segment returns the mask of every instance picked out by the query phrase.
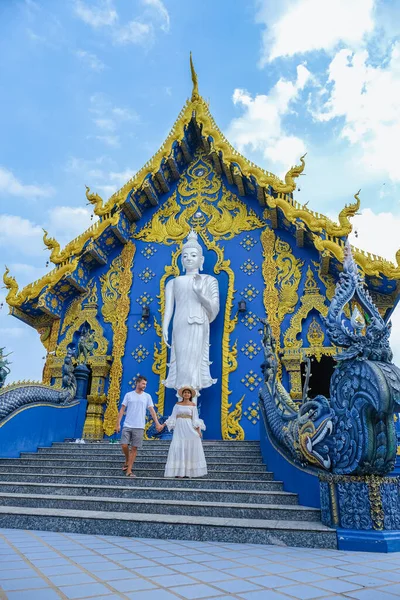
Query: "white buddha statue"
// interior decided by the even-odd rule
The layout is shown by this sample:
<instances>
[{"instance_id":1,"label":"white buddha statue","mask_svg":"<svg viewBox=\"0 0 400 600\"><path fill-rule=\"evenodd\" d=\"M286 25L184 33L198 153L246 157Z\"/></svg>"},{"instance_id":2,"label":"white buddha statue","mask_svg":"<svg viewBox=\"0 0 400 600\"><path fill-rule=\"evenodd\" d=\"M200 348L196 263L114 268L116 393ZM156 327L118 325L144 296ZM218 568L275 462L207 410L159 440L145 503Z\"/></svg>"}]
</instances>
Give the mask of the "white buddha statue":
<instances>
[{"instance_id":1,"label":"white buddha statue","mask_svg":"<svg viewBox=\"0 0 400 600\"><path fill-rule=\"evenodd\" d=\"M185 275L176 277L168 282L165 289L165 310L163 322L163 337L165 342L171 349L168 376L163 383L166 387L178 390L186 385L190 386L198 392L203 388L209 387L218 381L211 378L209 354L210 324L216 317L219 311L219 291L217 279L211 275L199 274L203 267L204 259L202 248L197 239L197 233L192 230L182 247L181 254L182 265ZM172 342L170 347L168 343L168 334L169 326L173 313Z\"/></svg>"}]
</instances>

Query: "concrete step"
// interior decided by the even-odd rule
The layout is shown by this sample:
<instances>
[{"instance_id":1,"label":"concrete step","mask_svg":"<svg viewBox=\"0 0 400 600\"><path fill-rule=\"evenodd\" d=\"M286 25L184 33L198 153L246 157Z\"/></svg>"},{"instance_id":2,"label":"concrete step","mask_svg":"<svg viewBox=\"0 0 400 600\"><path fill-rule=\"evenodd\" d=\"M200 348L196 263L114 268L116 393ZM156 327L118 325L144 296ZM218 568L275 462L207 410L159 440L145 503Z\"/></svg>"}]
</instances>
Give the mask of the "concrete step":
<instances>
[{"instance_id":1,"label":"concrete step","mask_svg":"<svg viewBox=\"0 0 400 600\"><path fill-rule=\"evenodd\" d=\"M203 446L207 447L211 446L223 449L239 448L243 450L250 449L259 449L259 441L240 441L218 440L203 440ZM100 447L111 447L116 446L120 443L119 439L113 443L106 441L86 441L82 444L78 444L74 442L54 442L51 447L68 447L66 446L83 447L93 446ZM155 447L169 445L171 440L143 440L143 447Z\"/></svg>"},{"instance_id":2,"label":"concrete step","mask_svg":"<svg viewBox=\"0 0 400 600\"><path fill-rule=\"evenodd\" d=\"M35 494L50 494L54 496L62 495L88 497L129 498L134 498L162 500L207 502L205 501L220 502L233 502L255 504L297 505L297 494L282 491L278 486L266 491L254 490L250 491L246 489L238 490L217 489L211 486L214 482L209 482L210 488L164 487L159 483L158 487L144 487L139 484L135 486L109 485L92 485L53 483L41 483L11 482L0 482L0 493ZM270 482L275 484L280 482Z\"/></svg>"},{"instance_id":3,"label":"concrete step","mask_svg":"<svg viewBox=\"0 0 400 600\"><path fill-rule=\"evenodd\" d=\"M76 467L92 467L96 468L101 466L115 469L120 468L124 461L122 453L115 456L108 456L105 458L81 456L73 458L71 457L56 458L51 455L45 457L34 454L30 456L25 455L20 458L16 458L0 459L0 469L5 466L11 465L66 467L76 465ZM206 459L208 469L212 471L225 471L233 468L234 470L258 472L265 472L266 468L261 459L254 462L252 458L247 464L236 460L235 462L216 457ZM135 462L135 469L141 469L155 465L161 465L165 466L167 456L157 458L153 457L150 458L139 455Z\"/></svg>"},{"instance_id":4,"label":"concrete step","mask_svg":"<svg viewBox=\"0 0 400 600\"><path fill-rule=\"evenodd\" d=\"M174 500L158 499L94 497L42 494L0 493L0 506L9 506L72 509L82 511L123 512L128 512L132 514L145 513L192 516L277 520L295 520L320 522L320 511L312 508L286 505L268 504L255 504L228 502L202 501L189 501L182 499L178 502Z\"/></svg>"},{"instance_id":5,"label":"concrete step","mask_svg":"<svg viewBox=\"0 0 400 600\"><path fill-rule=\"evenodd\" d=\"M0 506L0 527L34 530L57 531L102 535L115 535L163 539L185 539L207 541L220 541L231 543L273 544L336 549L336 531L317 522L309 521L250 519L173 515L159 515L151 513L134 514L119 512L105 512L65 509Z\"/></svg>"},{"instance_id":6,"label":"concrete step","mask_svg":"<svg viewBox=\"0 0 400 600\"><path fill-rule=\"evenodd\" d=\"M117 475L121 468L114 467L86 466L79 467L75 466L68 467L59 465L57 463L53 466L41 465L43 466L28 465L19 463L15 463L15 459L6 459L13 462L6 465L2 464L0 467L0 475L7 475L11 470L23 474L53 474L76 475L89 475L110 476ZM218 479L224 481L226 478L231 477L233 472L236 480L258 479L261 480L273 480L273 472L266 472L259 471L255 467L252 471L235 469L229 470L225 467L223 471L218 465L213 465L211 469L208 469L207 479ZM152 468L146 465L137 463L134 468L134 472L136 476L147 477L163 477L164 473L164 466L160 464L160 468Z\"/></svg>"},{"instance_id":7,"label":"concrete step","mask_svg":"<svg viewBox=\"0 0 400 600\"><path fill-rule=\"evenodd\" d=\"M78 456L81 457L89 457L108 458L122 456L121 446L111 448L99 450L92 447L86 449L76 448L72 449L40 448L37 453L21 453L21 457L29 456L65 458ZM228 451L217 451L209 449L205 449L205 456L210 459L215 458L220 458L225 461L231 462L238 461L262 461L262 456L260 452L253 451L243 452L234 450ZM167 458L169 447L156 450L146 449L139 449L138 453L138 457L155 458Z\"/></svg>"},{"instance_id":8,"label":"concrete step","mask_svg":"<svg viewBox=\"0 0 400 600\"><path fill-rule=\"evenodd\" d=\"M217 479L208 477L196 479L174 479L176 478L167 479L163 477L143 477L129 478L123 475L106 476L104 475L81 475L68 474L57 472L57 474L45 473L34 474L28 471L23 473L17 472L0 473L0 482L19 482L58 483L84 485L102 484L109 485L120 485L128 487L144 486L147 487L157 487L161 486L167 488L174 487L187 488L206 489L211 488L221 490L245 490L278 491L282 490L282 482L278 481L271 481L256 479L248 479L244 480L232 479L236 474L229 473L230 479L225 478Z\"/></svg>"}]
</instances>

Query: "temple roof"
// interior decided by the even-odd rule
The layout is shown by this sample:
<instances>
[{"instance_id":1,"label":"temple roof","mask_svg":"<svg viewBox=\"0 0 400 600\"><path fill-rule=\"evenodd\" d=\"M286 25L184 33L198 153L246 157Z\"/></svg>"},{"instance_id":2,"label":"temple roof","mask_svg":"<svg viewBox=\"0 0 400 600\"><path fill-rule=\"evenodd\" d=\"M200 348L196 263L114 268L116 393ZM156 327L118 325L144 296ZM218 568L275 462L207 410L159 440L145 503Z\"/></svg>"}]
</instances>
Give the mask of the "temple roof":
<instances>
[{"instance_id":1,"label":"temple roof","mask_svg":"<svg viewBox=\"0 0 400 600\"><path fill-rule=\"evenodd\" d=\"M325 216L310 210L293 198L297 179L303 172L305 165L304 157L300 157L300 164L289 169L283 181L274 174L262 169L247 159L231 146L214 121L207 103L199 93L197 76L190 56L190 63L193 87L191 97L184 105L166 140L150 160L123 186L106 201L86 187L86 196L99 220L88 229L62 249L57 241L44 232L44 244L51 250L50 260L56 267L40 279L20 290L16 281L7 268L2 279L9 291L6 299L13 314L37 328L39 316L45 322L60 316L59 298L68 299L69 289L72 295L85 290L85 272L93 267L107 262L107 246L100 242L111 235L120 243L125 243L129 234L129 225L140 220L147 207L159 205L161 196L169 191L171 184L178 179L193 159L195 150L200 147L212 162L216 171L225 176L230 184L236 187L239 196L253 197L264 208L273 228L286 228L295 236L297 245L302 246L306 240L320 252L322 270L327 273L333 263L338 267L343 263L345 242L352 229L350 218L355 215L360 206L359 192L353 196L355 201L344 207L338 217L338 224ZM400 277L400 249L396 255L397 266L378 256L353 248L354 258L377 291L385 293L395 293Z\"/></svg>"}]
</instances>

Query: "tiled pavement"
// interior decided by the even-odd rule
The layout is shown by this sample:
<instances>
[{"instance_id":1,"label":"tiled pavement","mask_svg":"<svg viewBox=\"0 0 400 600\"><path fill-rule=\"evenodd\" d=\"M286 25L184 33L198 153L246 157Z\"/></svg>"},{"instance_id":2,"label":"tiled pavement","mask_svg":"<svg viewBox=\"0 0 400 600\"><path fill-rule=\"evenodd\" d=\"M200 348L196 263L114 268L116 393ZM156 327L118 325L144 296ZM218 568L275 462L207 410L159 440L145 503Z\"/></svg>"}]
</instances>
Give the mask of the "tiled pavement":
<instances>
[{"instance_id":1,"label":"tiled pavement","mask_svg":"<svg viewBox=\"0 0 400 600\"><path fill-rule=\"evenodd\" d=\"M94 598L100 600L132 599L137 600L192 600L214 598L221 600L232 598L250 600L302 600L344 598L364 600L387 600L400 598L400 554L378 554L305 549L276 546L143 539L0 529L0 600L42 600Z\"/></svg>"}]
</instances>

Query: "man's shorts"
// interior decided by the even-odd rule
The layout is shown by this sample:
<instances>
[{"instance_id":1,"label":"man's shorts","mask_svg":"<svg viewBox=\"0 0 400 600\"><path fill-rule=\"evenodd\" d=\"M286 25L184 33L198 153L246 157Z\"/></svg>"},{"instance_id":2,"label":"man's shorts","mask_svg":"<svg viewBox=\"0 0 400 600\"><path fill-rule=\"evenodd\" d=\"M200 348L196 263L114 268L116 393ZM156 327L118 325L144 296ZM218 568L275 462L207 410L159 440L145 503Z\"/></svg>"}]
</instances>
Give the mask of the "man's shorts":
<instances>
[{"instance_id":1,"label":"man's shorts","mask_svg":"<svg viewBox=\"0 0 400 600\"><path fill-rule=\"evenodd\" d=\"M133 447L139 448L142 446L144 431L144 429L138 428L133 428L123 427L121 435L121 444L125 444L129 445Z\"/></svg>"}]
</instances>

